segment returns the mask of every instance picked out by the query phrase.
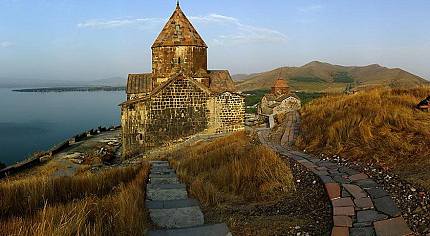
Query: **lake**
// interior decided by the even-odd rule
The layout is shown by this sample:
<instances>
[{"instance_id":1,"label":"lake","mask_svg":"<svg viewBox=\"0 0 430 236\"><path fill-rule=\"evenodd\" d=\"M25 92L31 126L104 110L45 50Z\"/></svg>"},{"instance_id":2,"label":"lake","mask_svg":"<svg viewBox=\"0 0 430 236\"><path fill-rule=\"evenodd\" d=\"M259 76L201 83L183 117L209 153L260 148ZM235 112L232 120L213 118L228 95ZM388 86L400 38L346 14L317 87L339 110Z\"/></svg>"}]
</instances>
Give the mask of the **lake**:
<instances>
[{"instance_id":1,"label":"lake","mask_svg":"<svg viewBox=\"0 0 430 236\"><path fill-rule=\"evenodd\" d=\"M105 91L95 92L28 93L14 92L9 89L0 88L0 161L6 164L11 164L24 159L34 152L48 149L54 145L63 141L81 132L101 126L120 125L120 108L118 105L126 99L125 91L103 92Z\"/></svg>"}]
</instances>

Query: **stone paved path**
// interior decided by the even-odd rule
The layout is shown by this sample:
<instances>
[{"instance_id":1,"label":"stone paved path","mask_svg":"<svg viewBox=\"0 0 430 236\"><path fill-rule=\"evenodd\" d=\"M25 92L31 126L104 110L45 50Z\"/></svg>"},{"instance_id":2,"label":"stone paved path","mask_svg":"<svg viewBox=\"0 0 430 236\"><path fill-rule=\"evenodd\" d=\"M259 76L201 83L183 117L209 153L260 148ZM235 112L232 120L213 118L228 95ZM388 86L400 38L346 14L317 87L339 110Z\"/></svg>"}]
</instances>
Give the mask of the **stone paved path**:
<instances>
[{"instance_id":1,"label":"stone paved path","mask_svg":"<svg viewBox=\"0 0 430 236\"><path fill-rule=\"evenodd\" d=\"M395 236L414 235L410 229L401 215L401 213L388 193L374 181L366 175L355 170L341 166L333 162L325 161L310 155L295 151L291 151L279 145L268 142L267 137L267 130L261 130L258 132L261 142L281 154L296 161L320 178L324 185L332 205L333 209L333 224L332 235L370 236L374 235L381 236Z\"/></svg>"},{"instance_id":2,"label":"stone paved path","mask_svg":"<svg viewBox=\"0 0 430 236\"><path fill-rule=\"evenodd\" d=\"M168 161L153 161L151 165L150 181L147 185L147 197L146 206L149 210L152 222L161 229L148 232L148 236L198 236L202 235L215 236L232 236L226 224L204 225L204 216L197 200L188 198L188 194L185 185L180 183L173 169L169 165Z\"/></svg>"}]
</instances>

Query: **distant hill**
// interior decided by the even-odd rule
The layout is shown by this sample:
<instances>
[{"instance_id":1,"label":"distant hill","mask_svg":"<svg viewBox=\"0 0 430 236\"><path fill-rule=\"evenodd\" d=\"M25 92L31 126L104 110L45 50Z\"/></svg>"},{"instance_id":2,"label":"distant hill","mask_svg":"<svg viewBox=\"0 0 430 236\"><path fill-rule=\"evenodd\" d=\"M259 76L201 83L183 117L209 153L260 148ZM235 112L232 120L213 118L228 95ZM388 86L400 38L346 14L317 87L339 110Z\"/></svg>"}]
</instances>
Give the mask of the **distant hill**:
<instances>
[{"instance_id":1,"label":"distant hill","mask_svg":"<svg viewBox=\"0 0 430 236\"><path fill-rule=\"evenodd\" d=\"M301 67L283 67L271 71L244 76L244 75L235 76L239 90L245 91L270 88L280 73L282 78L286 79L292 90L312 92L338 92L342 91L349 85L356 89L371 86L386 86L396 88L410 88L425 84L430 82L420 77L398 68L391 69L375 64L361 67L355 66L342 66L314 61Z\"/></svg>"}]
</instances>

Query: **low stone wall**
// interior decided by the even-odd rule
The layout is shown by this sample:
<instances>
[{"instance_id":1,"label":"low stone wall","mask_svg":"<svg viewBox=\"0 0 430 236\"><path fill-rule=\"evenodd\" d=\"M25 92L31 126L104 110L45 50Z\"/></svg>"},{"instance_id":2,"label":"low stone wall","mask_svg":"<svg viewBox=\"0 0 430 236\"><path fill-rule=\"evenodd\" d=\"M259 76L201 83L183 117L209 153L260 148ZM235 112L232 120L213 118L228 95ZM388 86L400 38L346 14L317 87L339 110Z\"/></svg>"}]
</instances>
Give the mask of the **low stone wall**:
<instances>
[{"instance_id":1,"label":"low stone wall","mask_svg":"<svg viewBox=\"0 0 430 236\"><path fill-rule=\"evenodd\" d=\"M56 145L48 151L40 153L16 164L12 165L0 170L0 179L6 177L10 175L15 174L33 167L42 163L53 156L63 151L74 143L82 141L86 138L109 131L113 131L122 128L119 126L112 126L108 128L106 127L98 127L97 129L93 129L77 135L70 139Z\"/></svg>"}]
</instances>

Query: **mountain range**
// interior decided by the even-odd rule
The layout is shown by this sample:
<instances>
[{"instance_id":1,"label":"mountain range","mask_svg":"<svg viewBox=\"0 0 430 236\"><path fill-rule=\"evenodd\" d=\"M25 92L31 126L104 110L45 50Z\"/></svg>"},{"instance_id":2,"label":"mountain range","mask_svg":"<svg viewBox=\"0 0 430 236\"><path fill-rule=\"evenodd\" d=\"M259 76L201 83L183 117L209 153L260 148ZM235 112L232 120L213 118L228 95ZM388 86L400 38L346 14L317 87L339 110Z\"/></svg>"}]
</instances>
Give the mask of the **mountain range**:
<instances>
[{"instance_id":1,"label":"mountain range","mask_svg":"<svg viewBox=\"0 0 430 236\"><path fill-rule=\"evenodd\" d=\"M346 66L334 65L318 61L317 60L300 67L283 67L265 72L247 75L236 75L232 77L236 82L240 91L247 91L259 89L267 89L271 87L276 79L279 78L286 80L291 89L296 91L317 92L338 92L343 91L347 87L358 89L371 86L385 86L395 88L406 88L415 87L420 85L429 84L427 80L398 68L389 68L374 64L366 66Z\"/></svg>"},{"instance_id":2,"label":"mountain range","mask_svg":"<svg viewBox=\"0 0 430 236\"><path fill-rule=\"evenodd\" d=\"M394 88L410 88L425 84L430 84L427 80L398 68L388 68L376 64L365 66L342 66L316 61L314 61L300 67L282 67L266 72L251 74L238 74L232 76L236 83L240 91L248 91L260 89L269 89L277 78L281 78L286 80L291 89L295 91L314 92L339 92L344 91L346 87L354 89L359 89L371 86L386 86ZM90 81L83 81L39 80L35 79L31 80L12 80L0 79L0 88L38 88L43 87L104 86L126 86L127 79L123 77L112 77Z\"/></svg>"}]
</instances>

